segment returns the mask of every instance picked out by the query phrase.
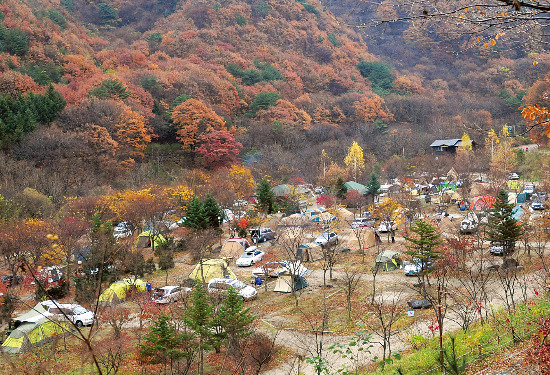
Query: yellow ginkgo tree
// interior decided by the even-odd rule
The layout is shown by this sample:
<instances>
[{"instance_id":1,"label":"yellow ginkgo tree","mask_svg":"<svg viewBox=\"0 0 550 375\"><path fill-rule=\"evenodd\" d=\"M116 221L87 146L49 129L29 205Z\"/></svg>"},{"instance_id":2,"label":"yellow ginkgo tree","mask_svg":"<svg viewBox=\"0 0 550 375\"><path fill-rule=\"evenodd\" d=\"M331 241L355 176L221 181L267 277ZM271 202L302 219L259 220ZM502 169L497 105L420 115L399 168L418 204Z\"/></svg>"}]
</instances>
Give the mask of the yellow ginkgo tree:
<instances>
[{"instance_id":1,"label":"yellow ginkgo tree","mask_svg":"<svg viewBox=\"0 0 550 375\"><path fill-rule=\"evenodd\" d=\"M348 153L345 158L344 162L348 167L352 167L354 172L354 181L358 180L357 179L357 169L363 168L365 167L365 163L364 159L363 150L358 144L355 140L348 149Z\"/></svg>"}]
</instances>

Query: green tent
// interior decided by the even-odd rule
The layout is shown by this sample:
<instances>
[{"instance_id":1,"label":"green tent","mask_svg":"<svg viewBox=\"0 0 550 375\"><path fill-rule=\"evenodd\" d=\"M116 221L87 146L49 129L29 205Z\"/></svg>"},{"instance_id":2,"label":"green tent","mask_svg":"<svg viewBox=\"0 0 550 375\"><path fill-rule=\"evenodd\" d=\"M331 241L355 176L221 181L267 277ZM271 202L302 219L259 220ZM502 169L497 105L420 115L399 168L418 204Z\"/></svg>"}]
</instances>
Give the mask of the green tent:
<instances>
[{"instance_id":1,"label":"green tent","mask_svg":"<svg viewBox=\"0 0 550 375\"><path fill-rule=\"evenodd\" d=\"M136 245L138 249L146 248L148 247L152 247L151 244L152 244L151 239L151 232L149 231L143 231L138 237ZM161 246L162 244L166 242L166 239L161 234L157 234L154 239L154 243L155 247Z\"/></svg>"},{"instance_id":2,"label":"green tent","mask_svg":"<svg viewBox=\"0 0 550 375\"><path fill-rule=\"evenodd\" d=\"M115 282L108 287L99 297L99 302L108 303L121 301L125 299L128 291L132 288L135 288L140 291L146 291L146 284L143 280L139 279L123 279L123 280Z\"/></svg>"},{"instance_id":3,"label":"green tent","mask_svg":"<svg viewBox=\"0 0 550 375\"><path fill-rule=\"evenodd\" d=\"M30 311L15 319L16 329L11 332L9 336L2 345L2 350L7 353L20 353L30 349L34 346L38 346L43 344L50 340L55 336L68 333L70 330L69 322L65 321L56 321L50 320L43 314L45 311L44 307L39 303Z\"/></svg>"},{"instance_id":4,"label":"green tent","mask_svg":"<svg viewBox=\"0 0 550 375\"><path fill-rule=\"evenodd\" d=\"M233 272L229 267L227 263L224 259L210 259L206 260L203 260L199 262L189 276L189 278L198 281L205 283L209 282L212 278L224 278L237 279L236 275Z\"/></svg>"},{"instance_id":5,"label":"green tent","mask_svg":"<svg viewBox=\"0 0 550 375\"><path fill-rule=\"evenodd\" d=\"M399 253L391 250L386 250L376 256L375 261L375 267L382 270L387 271L395 270L402 267L402 261L399 256Z\"/></svg>"}]
</instances>

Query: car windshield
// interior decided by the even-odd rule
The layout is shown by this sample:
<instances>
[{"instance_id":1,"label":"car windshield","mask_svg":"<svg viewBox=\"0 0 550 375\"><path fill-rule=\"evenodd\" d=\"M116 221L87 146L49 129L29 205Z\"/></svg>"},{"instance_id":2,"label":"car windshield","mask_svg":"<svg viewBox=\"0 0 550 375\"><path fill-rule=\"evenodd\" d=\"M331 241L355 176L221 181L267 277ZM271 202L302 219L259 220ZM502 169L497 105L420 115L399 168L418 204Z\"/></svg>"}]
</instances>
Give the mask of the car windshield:
<instances>
[{"instance_id":1,"label":"car windshield","mask_svg":"<svg viewBox=\"0 0 550 375\"><path fill-rule=\"evenodd\" d=\"M248 252L244 253L241 257L242 258L251 258L255 255L254 254L253 252Z\"/></svg>"},{"instance_id":2,"label":"car windshield","mask_svg":"<svg viewBox=\"0 0 550 375\"><path fill-rule=\"evenodd\" d=\"M88 310L81 306L77 306L73 309L73 313L76 315L78 315L86 313Z\"/></svg>"},{"instance_id":3,"label":"car windshield","mask_svg":"<svg viewBox=\"0 0 550 375\"><path fill-rule=\"evenodd\" d=\"M328 238L328 234L322 234L318 236L317 240L327 240Z\"/></svg>"},{"instance_id":4,"label":"car windshield","mask_svg":"<svg viewBox=\"0 0 550 375\"><path fill-rule=\"evenodd\" d=\"M231 280L228 284L232 287L236 289L241 289L245 287L246 285L242 282L241 281L234 279L236 280Z\"/></svg>"}]
</instances>

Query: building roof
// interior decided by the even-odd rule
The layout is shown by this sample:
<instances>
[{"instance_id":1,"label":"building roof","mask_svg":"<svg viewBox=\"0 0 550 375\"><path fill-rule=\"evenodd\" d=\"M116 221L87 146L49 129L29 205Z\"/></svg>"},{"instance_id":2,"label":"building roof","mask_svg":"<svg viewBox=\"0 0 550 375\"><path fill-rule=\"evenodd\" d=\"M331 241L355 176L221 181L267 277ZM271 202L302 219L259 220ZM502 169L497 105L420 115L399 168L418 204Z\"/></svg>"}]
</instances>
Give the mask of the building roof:
<instances>
[{"instance_id":1,"label":"building roof","mask_svg":"<svg viewBox=\"0 0 550 375\"><path fill-rule=\"evenodd\" d=\"M356 190L361 194L365 194L367 191L367 187L361 184L354 181L349 181L345 183L344 184L348 190Z\"/></svg>"},{"instance_id":2,"label":"building roof","mask_svg":"<svg viewBox=\"0 0 550 375\"><path fill-rule=\"evenodd\" d=\"M429 146L432 147L444 146L451 147L459 147L462 142L462 140L460 139L439 139L441 140L436 140Z\"/></svg>"}]
</instances>

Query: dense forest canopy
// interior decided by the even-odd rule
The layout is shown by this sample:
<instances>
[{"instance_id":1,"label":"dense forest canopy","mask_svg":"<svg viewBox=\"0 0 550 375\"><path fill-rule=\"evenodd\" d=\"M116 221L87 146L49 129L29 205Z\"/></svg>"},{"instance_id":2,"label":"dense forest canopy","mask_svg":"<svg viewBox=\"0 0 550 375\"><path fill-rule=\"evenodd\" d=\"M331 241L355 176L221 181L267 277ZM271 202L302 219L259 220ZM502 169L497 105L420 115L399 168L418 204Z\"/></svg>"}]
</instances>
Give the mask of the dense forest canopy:
<instances>
[{"instance_id":1,"label":"dense forest canopy","mask_svg":"<svg viewBox=\"0 0 550 375\"><path fill-rule=\"evenodd\" d=\"M300 176L313 183L319 174L322 156L341 162L351 141L359 141L369 158L369 168L407 168L395 155L411 158L429 150L429 145L435 138L459 138L467 131L479 144L491 128L500 129L505 123L514 134L524 134L526 127L519 108L525 104L544 104L548 84L543 80L550 63L540 44L525 43L518 49L504 36L498 37L480 29L477 37L463 34L463 24L454 30L440 22L408 22L399 2L385 1L373 5L353 0L339 1L294 0L274 1L107 1L96 3L75 0L26 2L7 0L0 6L0 85L2 89L0 135L4 164L13 166L10 173L3 172L0 183L6 194L14 194L23 183L59 200L63 195L84 194L99 185L132 186L153 178L171 180L174 171L183 168L218 168L241 160L250 165L257 176L267 174L282 180ZM213 144L229 157L229 163L212 157ZM49 171L55 171L54 181L42 184ZM530 135L545 142L544 133Z\"/></svg>"}]
</instances>

